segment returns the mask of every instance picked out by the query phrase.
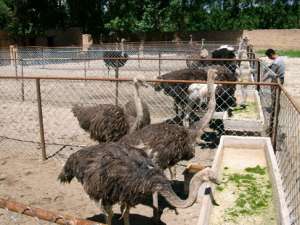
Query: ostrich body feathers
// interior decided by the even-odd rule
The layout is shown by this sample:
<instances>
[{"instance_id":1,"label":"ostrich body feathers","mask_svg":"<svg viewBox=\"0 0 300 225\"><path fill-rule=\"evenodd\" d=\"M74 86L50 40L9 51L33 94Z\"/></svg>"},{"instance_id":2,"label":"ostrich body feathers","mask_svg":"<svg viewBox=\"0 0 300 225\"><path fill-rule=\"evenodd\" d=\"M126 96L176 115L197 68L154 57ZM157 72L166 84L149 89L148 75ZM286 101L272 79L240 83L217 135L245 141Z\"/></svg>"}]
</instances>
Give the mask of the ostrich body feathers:
<instances>
[{"instance_id":1,"label":"ostrich body feathers","mask_svg":"<svg viewBox=\"0 0 300 225\"><path fill-rule=\"evenodd\" d=\"M163 171L159 168L149 159L144 151L127 145L116 143L105 143L81 149L70 156L64 166L58 178L62 183L69 183L75 176L83 186L85 191L91 199L97 201L102 200L102 205L112 205L116 203L125 203L129 206L133 206L139 203L147 194L151 194L159 188L164 187L169 190L172 190L171 185L163 173Z\"/></svg>"},{"instance_id":2,"label":"ostrich body feathers","mask_svg":"<svg viewBox=\"0 0 300 225\"><path fill-rule=\"evenodd\" d=\"M183 127L179 126L175 124L159 123L160 124L152 124L145 127L138 131L136 131L129 135L124 136L120 141L121 143L125 143L129 145L136 146L145 146L145 151L147 154L153 161L158 166L163 169L176 165L179 161L184 160L188 160L194 157L194 148L189 143L189 135L187 130Z\"/></svg>"}]
</instances>

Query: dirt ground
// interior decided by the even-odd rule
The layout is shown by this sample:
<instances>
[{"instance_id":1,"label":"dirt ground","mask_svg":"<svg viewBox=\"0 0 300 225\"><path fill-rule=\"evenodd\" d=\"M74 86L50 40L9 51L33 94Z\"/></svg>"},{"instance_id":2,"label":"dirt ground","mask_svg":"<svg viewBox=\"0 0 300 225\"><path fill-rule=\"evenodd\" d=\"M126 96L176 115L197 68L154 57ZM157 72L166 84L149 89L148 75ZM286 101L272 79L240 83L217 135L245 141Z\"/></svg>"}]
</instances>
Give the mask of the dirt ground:
<instances>
[{"instance_id":1,"label":"dirt ground","mask_svg":"<svg viewBox=\"0 0 300 225\"><path fill-rule=\"evenodd\" d=\"M286 78L285 85L284 85L287 89L288 91L294 98L299 107L300 107L300 58L286 58L285 62L286 64Z\"/></svg>"},{"instance_id":2,"label":"dirt ground","mask_svg":"<svg viewBox=\"0 0 300 225\"><path fill-rule=\"evenodd\" d=\"M26 204L83 218L90 218L99 222L104 222L104 218L96 204L89 199L78 182L74 181L69 185L58 184L57 177L65 161L70 154L78 149L77 145L88 145L93 144L86 133L79 129L77 124L70 111L70 106L75 102L83 103L89 99L89 103L95 103L104 97L109 101L114 102L113 93L108 96L99 96L99 90L107 90L111 89L111 84L104 87L94 84L93 93L84 92L84 85L74 82L61 84L48 82L47 87L42 95L44 102L44 111L46 134L46 141L53 144L47 146L48 155L52 157L45 162L41 161L41 149L36 143L5 139L1 137L3 133L11 137L24 140L39 140L39 132L37 116L35 84L29 82L25 83L25 101L22 103L16 99L20 100L20 88L14 90L16 83L5 81L5 89L0 90L0 96L7 100L0 105L0 197L9 198ZM163 93L151 95L149 91L145 89L142 94L147 97L154 123L173 114L172 103ZM179 224L196 224L198 216L200 204L196 203L193 207L183 210L178 210L178 215L166 207L161 218L164 224L172 225ZM300 59L287 59L287 72L285 85L290 93L295 96L300 105L300 80L299 75ZM131 219L132 225L151 224L152 210L149 203L145 205L140 205L131 211ZM23 224L27 225L44 224L33 219L8 212L0 209L0 224ZM215 150L202 150L198 149L197 154L193 161L202 162L209 165L212 161ZM62 69L58 71L49 69L49 75L74 75L82 76L82 71L70 71ZM184 161L178 168L178 181L176 187L180 193L182 188L182 178L179 174L183 169ZM147 70L146 66L140 76L157 77L157 72L151 74L147 72L153 65L149 65ZM1 75L11 75L14 71L10 68L4 69L0 68ZM115 210L114 224L123 224L118 219L119 215L118 206ZM65 106L60 105L63 95L67 91L72 94L65 100ZM122 102L129 96L128 87L124 86L123 93L128 93L120 98ZM177 64L171 63L168 68L172 69ZM128 71L124 76L130 76L134 72ZM24 72L36 71L31 67ZM56 141L63 145L55 145ZM73 147L68 146L67 144L73 145ZM17 85L21 85L19 80Z\"/></svg>"},{"instance_id":3,"label":"dirt ground","mask_svg":"<svg viewBox=\"0 0 300 225\"><path fill-rule=\"evenodd\" d=\"M79 183L75 180L70 184L62 185L57 181L57 177L62 167L64 162L70 154L78 149L67 147L59 150L58 146L47 146L57 153L51 158L46 161L41 160L39 147L35 144L29 143L23 144L21 152L18 149L19 144L13 141L6 140L2 140L0 150L1 150L0 159L0 197L7 198L33 206L64 214L73 215L78 217L91 219L98 222L104 222L104 216L94 202L90 200ZM167 204L162 200L162 207L165 209L161 218L163 224L173 225L178 224L196 224L200 207L198 202L191 207L183 210L178 210L178 215L172 210L168 209ZM148 224L152 224L151 216L152 218L151 199L149 202L139 205L131 210L131 221L133 225ZM11 213L4 210L0 210L0 224L22 224L26 225L39 224L33 219L29 217ZM192 161L202 162L203 164L208 165L212 162L214 150L202 150L198 149L196 157ZM183 183L179 181L183 179L181 173L183 170L183 165L187 162L182 162L177 168L177 173L178 181L174 183L177 191L182 194ZM114 224L123 224L118 219L119 215L119 209L116 205L114 209L116 213L114 220ZM29 151L24 154L27 149Z\"/></svg>"}]
</instances>

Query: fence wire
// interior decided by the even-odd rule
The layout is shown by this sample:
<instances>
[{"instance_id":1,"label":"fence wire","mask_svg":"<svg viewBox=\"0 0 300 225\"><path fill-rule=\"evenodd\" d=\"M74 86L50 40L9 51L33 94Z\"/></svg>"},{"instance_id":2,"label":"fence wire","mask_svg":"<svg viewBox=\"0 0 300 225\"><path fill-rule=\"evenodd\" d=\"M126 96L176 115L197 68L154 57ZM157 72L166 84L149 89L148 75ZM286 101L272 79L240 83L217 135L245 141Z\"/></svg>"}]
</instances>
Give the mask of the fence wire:
<instances>
[{"instance_id":1,"label":"fence wire","mask_svg":"<svg viewBox=\"0 0 300 225\"><path fill-rule=\"evenodd\" d=\"M74 67L74 79L65 80L40 78L40 83L45 141L47 145L47 156L64 162L70 154L81 147L97 143L90 139L89 134L81 129L71 110L74 105L89 106L101 104L110 104L124 106L133 96L133 86L131 81L95 80L89 79L88 75L85 80L76 79L76 77L83 77L80 63L86 62L77 60L75 64L67 64ZM215 148L221 135L225 134L238 135L247 135L268 136L272 137L275 120L276 98L275 94L279 87L271 85L253 85L219 84L216 88L217 108L213 119L210 123L210 128L202 138L206 143L203 148ZM2 152L10 151L30 157L36 156L40 151L40 128L39 123L36 79L26 79L25 76L37 75L39 66L28 65L21 67L17 64L17 79L8 79L3 76L0 80L0 148ZM197 87L192 91L190 82L164 83L152 82L148 88L140 87L141 98L146 102L150 109L151 123L168 122L190 127L201 118L207 109L206 101L197 97ZM276 154L284 183L285 191L290 211L290 215L293 220L293 225L299 225L300 199L299 192L300 180L299 157L300 115L283 92L280 96L280 107L276 140ZM171 71L188 68L185 60L157 60L141 60L140 71L138 60L128 60L127 64L117 72L119 77L128 78L136 77L152 79ZM246 81L261 80L267 67L257 62L251 65L251 61L246 61L253 70ZM4 216L13 221L10 214L5 214L1 211L0 216ZM230 65L223 61L223 66L230 69ZM99 77L107 77L97 70ZM50 70L45 64L45 71ZM207 64L209 66L213 65L212 61ZM24 75L19 75L22 70Z\"/></svg>"},{"instance_id":2,"label":"fence wire","mask_svg":"<svg viewBox=\"0 0 300 225\"><path fill-rule=\"evenodd\" d=\"M284 190L286 194L287 205L288 205L290 212L290 216L292 221L292 225L300 225L300 113L295 107L291 106L291 102L289 98L283 93L281 93L280 98L280 107L278 119L278 124L276 144L276 154L283 182Z\"/></svg>"}]
</instances>

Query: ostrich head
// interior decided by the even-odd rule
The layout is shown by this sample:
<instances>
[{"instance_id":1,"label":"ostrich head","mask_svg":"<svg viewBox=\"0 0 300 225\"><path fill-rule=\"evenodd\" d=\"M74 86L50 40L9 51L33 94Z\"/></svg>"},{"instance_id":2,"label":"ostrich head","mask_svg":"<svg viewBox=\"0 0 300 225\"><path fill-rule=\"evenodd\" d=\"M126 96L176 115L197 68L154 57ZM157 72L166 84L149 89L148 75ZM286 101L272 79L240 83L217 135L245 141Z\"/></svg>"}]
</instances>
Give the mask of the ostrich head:
<instances>
[{"instance_id":1,"label":"ostrich head","mask_svg":"<svg viewBox=\"0 0 300 225\"><path fill-rule=\"evenodd\" d=\"M220 183L215 172L214 172L212 168L206 167L208 168L206 168L195 174L196 177L197 175L197 179L199 179L206 182L211 182L215 184L219 185Z\"/></svg>"},{"instance_id":2,"label":"ostrich head","mask_svg":"<svg viewBox=\"0 0 300 225\"><path fill-rule=\"evenodd\" d=\"M192 206L196 200L197 199L198 191L201 185L205 182L211 182L217 184L221 183L217 180L217 176L214 170L210 168L206 168L196 173L191 180L190 184L189 185L189 195L187 199L185 200L180 199L174 192L170 184L169 186L163 185L158 185L158 192L173 206L177 208L186 208Z\"/></svg>"}]
</instances>

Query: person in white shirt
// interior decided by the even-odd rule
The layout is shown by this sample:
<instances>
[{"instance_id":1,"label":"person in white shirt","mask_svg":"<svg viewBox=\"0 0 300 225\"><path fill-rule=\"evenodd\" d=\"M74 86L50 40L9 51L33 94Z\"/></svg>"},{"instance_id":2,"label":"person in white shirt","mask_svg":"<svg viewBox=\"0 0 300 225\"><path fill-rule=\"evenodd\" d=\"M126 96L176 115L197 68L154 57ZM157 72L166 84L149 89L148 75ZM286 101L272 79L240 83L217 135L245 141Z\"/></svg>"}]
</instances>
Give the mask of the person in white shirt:
<instances>
[{"instance_id":1,"label":"person in white shirt","mask_svg":"<svg viewBox=\"0 0 300 225\"><path fill-rule=\"evenodd\" d=\"M268 58L274 61L272 63L269 67L278 77L281 84L285 83L284 82L285 72L285 64L283 58L278 55L273 49L267 49L265 53ZM265 78L264 81L270 78L272 78L273 81L276 77L275 78L273 74L268 73Z\"/></svg>"}]
</instances>

